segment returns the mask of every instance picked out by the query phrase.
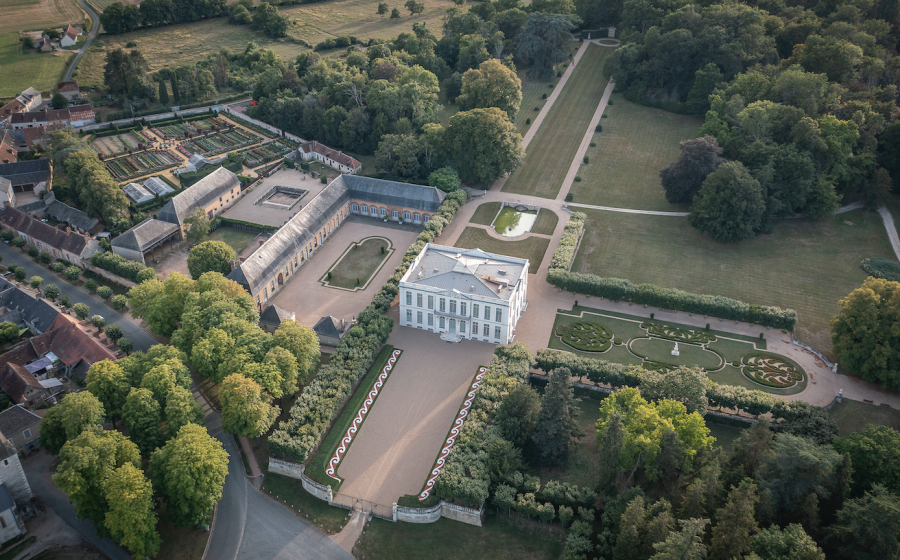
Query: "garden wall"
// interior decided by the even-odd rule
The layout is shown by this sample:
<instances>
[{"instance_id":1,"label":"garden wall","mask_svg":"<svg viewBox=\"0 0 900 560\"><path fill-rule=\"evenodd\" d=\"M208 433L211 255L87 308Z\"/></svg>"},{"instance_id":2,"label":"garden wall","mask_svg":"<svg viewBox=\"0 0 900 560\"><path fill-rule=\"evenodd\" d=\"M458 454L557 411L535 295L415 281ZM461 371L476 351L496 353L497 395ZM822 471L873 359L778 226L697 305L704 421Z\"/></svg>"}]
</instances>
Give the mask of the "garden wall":
<instances>
[{"instance_id":1,"label":"garden wall","mask_svg":"<svg viewBox=\"0 0 900 560\"><path fill-rule=\"evenodd\" d=\"M218 106L210 106L200 107L193 109L187 109L183 111L162 113L141 117L145 120L149 122L170 119L179 116L188 116L208 112ZM132 123L136 120L140 120L140 118L128 118L104 123L100 123L78 127L79 131L101 130L115 126Z\"/></svg>"},{"instance_id":2,"label":"garden wall","mask_svg":"<svg viewBox=\"0 0 900 560\"><path fill-rule=\"evenodd\" d=\"M305 476L303 465L270 457L268 465L268 471L299 480L300 480L304 489L312 495L322 500L330 503L331 493L330 488L322 485Z\"/></svg>"},{"instance_id":3,"label":"garden wall","mask_svg":"<svg viewBox=\"0 0 900 560\"><path fill-rule=\"evenodd\" d=\"M306 141L295 135L283 131L269 124L259 121L248 116L244 112L234 111L229 108L224 108L222 111L230 117L237 118L245 121L269 131L281 137L287 138L299 143L303 143Z\"/></svg>"}]
</instances>

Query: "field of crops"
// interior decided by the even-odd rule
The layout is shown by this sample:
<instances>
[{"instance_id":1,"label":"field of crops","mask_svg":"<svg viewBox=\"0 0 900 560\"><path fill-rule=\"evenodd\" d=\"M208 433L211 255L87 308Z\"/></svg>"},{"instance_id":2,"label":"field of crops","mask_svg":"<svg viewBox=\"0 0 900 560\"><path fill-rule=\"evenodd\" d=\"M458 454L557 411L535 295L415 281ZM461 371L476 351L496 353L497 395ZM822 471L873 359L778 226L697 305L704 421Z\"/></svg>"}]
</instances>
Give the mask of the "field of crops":
<instances>
[{"instance_id":1,"label":"field of crops","mask_svg":"<svg viewBox=\"0 0 900 560\"><path fill-rule=\"evenodd\" d=\"M201 138L197 138L184 143L177 148L181 153L189 157L194 154L200 154L206 156L214 155L230 151L261 142L263 138L236 128L229 130L209 135Z\"/></svg>"},{"instance_id":2,"label":"field of crops","mask_svg":"<svg viewBox=\"0 0 900 560\"><path fill-rule=\"evenodd\" d=\"M222 119L216 117L186 122L174 122L152 128L151 130L160 137L166 139L176 139L189 138L201 134L205 134L211 131L216 131L220 129L227 128L230 124Z\"/></svg>"},{"instance_id":3,"label":"field of crops","mask_svg":"<svg viewBox=\"0 0 900 560\"><path fill-rule=\"evenodd\" d=\"M122 157L104 162L114 180L121 182L152 173L181 164L182 160L172 150L150 150Z\"/></svg>"},{"instance_id":4,"label":"field of crops","mask_svg":"<svg viewBox=\"0 0 900 560\"><path fill-rule=\"evenodd\" d=\"M290 147L280 142L272 142L265 145L243 151L241 154L244 164L248 167L253 168L278 158L290 151Z\"/></svg>"}]
</instances>

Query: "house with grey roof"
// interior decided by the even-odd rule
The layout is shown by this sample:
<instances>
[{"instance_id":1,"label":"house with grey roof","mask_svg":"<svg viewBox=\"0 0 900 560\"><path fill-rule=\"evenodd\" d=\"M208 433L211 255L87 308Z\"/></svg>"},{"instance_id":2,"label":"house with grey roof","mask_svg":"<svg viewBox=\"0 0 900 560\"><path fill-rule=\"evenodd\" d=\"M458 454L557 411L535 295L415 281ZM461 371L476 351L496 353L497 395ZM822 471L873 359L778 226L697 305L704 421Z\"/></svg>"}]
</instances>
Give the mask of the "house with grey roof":
<instances>
[{"instance_id":1,"label":"house with grey roof","mask_svg":"<svg viewBox=\"0 0 900 560\"><path fill-rule=\"evenodd\" d=\"M13 499L5 484L0 483L0 544L5 543L21 535L25 534L27 530L23 520Z\"/></svg>"},{"instance_id":2,"label":"house with grey roof","mask_svg":"<svg viewBox=\"0 0 900 560\"><path fill-rule=\"evenodd\" d=\"M19 404L10 407L0 413L0 432L15 448L18 453L26 453L40 445L40 424L42 417Z\"/></svg>"},{"instance_id":3,"label":"house with grey roof","mask_svg":"<svg viewBox=\"0 0 900 560\"><path fill-rule=\"evenodd\" d=\"M160 209L158 216L160 221L176 224L183 233L186 218L194 208L202 208L210 220L220 214L240 196L240 181L236 175L224 167L220 168L201 179L196 183L175 196Z\"/></svg>"},{"instance_id":4,"label":"house with grey roof","mask_svg":"<svg viewBox=\"0 0 900 560\"><path fill-rule=\"evenodd\" d=\"M246 287L261 309L279 291L350 215L366 216L386 221L391 220L425 225L439 209L447 194L433 187L388 181L343 173L323 189L252 254L237 265L227 277Z\"/></svg>"},{"instance_id":5,"label":"house with grey roof","mask_svg":"<svg viewBox=\"0 0 900 560\"><path fill-rule=\"evenodd\" d=\"M13 208L16 204L15 194L11 182L7 179L3 177L0 177L0 207L13 206Z\"/></svg>"},{"instance_id":6,"label":"house with grey roof","mask_svg":"<svg viewBox=\"0 0 900 560\"><path fill-rule=\"evenodd\" d=\"M45 212L57 221L66 224L71 228L82 234L86 234L90 236L94 236L102 230L102 226L97 218L90 216L84 212L67 205L57 200L53 196L53 200L47 205Z\"/></svg>"},{"instance_id":7,"label":"house with grey roof","mask_svg":"<svg viewBox=\"0 0 900 560\"><path fill-rule=\"evenodd\" d=\"M343 319L338 320L334 317L329 315L321 318L313 327L313 330L316 334L319 340L320 345L336 347L344 336L349 328L350 324Z\"/></svg>"},{"instance_id":8,"label":"house with grey roof","mask_svg":"<svg viewBox=\"0 0 900 560\"><path fill-rule=\"evenodd\" d=\"M148 218L138 224L112 240L111 244L113 252L126 258L146 264L146 257L155 249L163 247L166 242L172 241L180 237L180 230L178 225L152 218Z\"/></svg>"},{"instance_id":9,"label":"house with grey roof","mask_svg":"<svg viewBox=\"0 0 900 560\"><path fill-rule=\"evenodd\" d=\"M438 333L446 340L470 339L507 345L513 341L517 323L527 306L528 260L485 252L479 249L462 249L428 243L421 251L400 280L400 326L423 329Z\"/></svg>"},{"instance_id":10,"label":"house with grey roof","mask_svg":"<svg viewBox=\"0 0 900 560\"><path fill-rule=\"evenodd\" d=\"M269 305L264 309L260 315L260 319L259 323L261 328L266 332L273 333L279 327L282 322L289 320L295 320L296 315L295 312L276 305Z\"/></svg>"},{"instance_id":11,"label":"house with grey roof","mask_svg":"<svg viewBox=\"0 0 900 560\"><path fill-rule=\"evenodd\" d=\"M46 159L19 161L12 163L0 164L0 176L10 181L15 193L32 192L38 193L51 187L52 169L50 160Z\"/></svg>"},{"instance_id":12,"label":"house with grey roof","mask_svg":"<svg viewBox=\"0 0 900 560\"><path fill-rule=\"evenodd\" d=\"M6 488L14 501L20 504L25 504L32 499L33 494L23 468L18 454L13 444L0 432L0 481Z\"/></svg>"}]
</instances>

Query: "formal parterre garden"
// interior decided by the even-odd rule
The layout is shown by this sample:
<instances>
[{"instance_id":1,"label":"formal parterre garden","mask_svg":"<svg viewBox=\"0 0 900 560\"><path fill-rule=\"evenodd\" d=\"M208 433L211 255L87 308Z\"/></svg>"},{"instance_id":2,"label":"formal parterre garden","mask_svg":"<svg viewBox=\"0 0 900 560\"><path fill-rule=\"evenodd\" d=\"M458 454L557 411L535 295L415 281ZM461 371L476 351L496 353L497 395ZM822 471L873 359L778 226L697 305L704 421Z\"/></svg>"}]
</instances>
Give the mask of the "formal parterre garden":
<instances>
[{"instance_id":1,"label":"formal parterre garden","mask_svg":"<svg viewBox=\"0 0 900 560\"><path fill-rule=\"evenodd\" d=\"M286 154L291 151L290 147L280 142L276 141L240 152L242 158L244 163L247 167L252 168L265 164Z\"/></svg>"},{"instance_id":2,"label":"formal parterre garden","mask_svg":"<svg viewBox=\"0 0 900 560\"><path fill-rule=\"evenodd\" d=\"M613 362L638 365L649 370L669 370L679 366L697 366L703 368L712 380L718 383L736 385L780 395L797 394L806 388L807 376L800 366L786 357L767 352L765 339L716 331L709 328L699 328L661 322L614 312L577 306L570 312L561 310L557 315L549 344L550 348L564 350ZM677 342L679 355L672 355ZM711 318L710 328L719 319Z\"/></svg>"},{"instance_id":3,"label":"formal parterre garden","mask_svg":"<svg viewBox=\"0 0 900 560\"><path fill-rule=\"evenodd\" d=\"M177 166L182 163L182 159L170 150L148 150L111 160L104 161L106 167L114 179L120 182L157 172L165 169Z\"/></svg>"},{"instance_id":4,"label":"formal parterre garden","mask_svg":"<svg viewBox=\"0 0 900 560\"><path fill-rule=\"evenodd\" d=\"M250 145L258 143L263 140L260 137L242 130L237 128L208 135L203 137L190 140L181 145L178 149L186 155L200 154L206 156L220 154Z\"/></svg>"}]
</instances>

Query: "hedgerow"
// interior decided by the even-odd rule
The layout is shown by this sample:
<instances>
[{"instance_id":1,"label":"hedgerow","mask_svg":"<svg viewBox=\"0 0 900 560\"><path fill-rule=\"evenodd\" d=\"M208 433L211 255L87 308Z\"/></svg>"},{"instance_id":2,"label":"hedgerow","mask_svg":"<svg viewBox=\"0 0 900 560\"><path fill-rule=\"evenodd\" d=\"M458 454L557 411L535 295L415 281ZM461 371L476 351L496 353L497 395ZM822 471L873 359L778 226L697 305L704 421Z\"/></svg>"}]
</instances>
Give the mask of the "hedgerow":
<instances>
[{"instance_id":1,"label":"hedgerow","mask_svg":"<svg viewBox=\"0 0 900 560\"><path fill-rule=\"evenodd\" d=\"M900 264L885 258L874 257L865 259L860 264L860 268L865 272L871 276L891 281L900 282Z\"/></svg>"},{"instance_id":2,"label":"hedgerow","mask_svg":"<svg viewBox=\"0 0 900 560\"><path fill-rule=\"evenodd\" d=\"M563 236L559 244L552 257L550 267L552 269L557 268L569 271L575 256L576 250L584 229L584 222L587 216L583 213L575 212L571 216L564 229Z\"/></svg>"},{"instance_id":3,"label":"hedgerow","mask_svg":"<svg viewBox=\"0 0 900 560\"><path fill-rule=\"evenodd\" d=\"M90 257L90 261L92 265L105 270L134 282L139 283L138 274L148 268L143 264L126 258L111 252L99 252Z\"/></svg>"},{"instance_id":4,"label":"hedgerow","mask_svg":"<svg viewBox=\"0 0 900 560\"><path fill-rule=\"evenodd\" d=\"M271 453L303 463L310 458L336 416L338 409L350 396L353 385L367 372L392 329L393 321L384 315L399 292L399 283L410 263L425 244L432 241L452 219L466 199L464 190L448 194L440 209L425 227L404 257L403 261L374 297L372 302L358 315L358 322L341 341L331 361L320 370L316 377L299 397L291 409L289 418L281 423L269 437L268 443Z\"/></svg>"}]
</instances>

